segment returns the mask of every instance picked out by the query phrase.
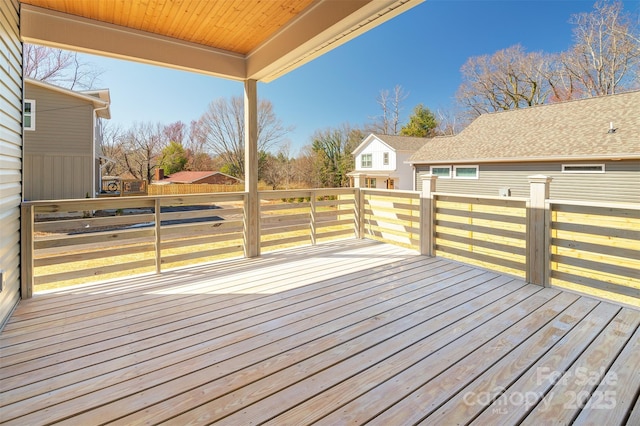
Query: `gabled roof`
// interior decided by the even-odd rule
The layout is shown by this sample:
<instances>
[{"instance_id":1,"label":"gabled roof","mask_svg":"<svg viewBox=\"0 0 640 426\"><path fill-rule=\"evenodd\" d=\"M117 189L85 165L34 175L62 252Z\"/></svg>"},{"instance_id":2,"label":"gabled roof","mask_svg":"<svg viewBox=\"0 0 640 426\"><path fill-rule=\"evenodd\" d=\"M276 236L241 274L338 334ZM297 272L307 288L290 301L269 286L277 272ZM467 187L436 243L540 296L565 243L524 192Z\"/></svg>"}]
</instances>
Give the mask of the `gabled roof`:
<instances>
[{"instance_id":1,"label":"gabled roof","mask_svg":"<svg viewBox=\"0 0 640 426\"><path fill-rule=\"evenodd\" d=\"M45 82L26 77L24 80L26 84L32 85L80 99L92 104L96 112L97 116L107 119L111 119L109 105L110 107L110 97L108 89L85 91L75 91Z\"/></svg>"},{"instance_id":2,"label":"gabled roof","mask_svg":"<svg viewBox=\"0 0 640 426\"><path fill-rule=\"evenodd\" d=\"M218 171L180 171L173 174L162 179L162 182L185 183L192 183L199 180L218 174L237 180L238 182L242 182L242 180Z\"/></svg>"},{"instance_id":3,"label":"gabled roof","mask_svg":"<svg viewBox=\"0 0 640 426\"><path fill-rule=\"evenodd\" d=\"M454 136L433 138L409 159L409 163L450 163L515 162L557 160L592 160L640 158L640 91L625 93L565 102L481 115L459 134ZM616 131L609 132L611 124Z\"/></svg>"},{"instance_id":4,"label":"gabled roof","mask_svg":"<svg viewBox=\"0 0 640 426\"><path fill-rule=\"evenodd\" d=\"M351 154L356 155L361 151L374 139L377 139L388 146L392 150L396 151L411 152L409 153L415 152L421 148L429 139L420 137L413 137L393 135L384 135L371 133L370 135L366 137L363 141Z\"/></svg>"}]
</instances>

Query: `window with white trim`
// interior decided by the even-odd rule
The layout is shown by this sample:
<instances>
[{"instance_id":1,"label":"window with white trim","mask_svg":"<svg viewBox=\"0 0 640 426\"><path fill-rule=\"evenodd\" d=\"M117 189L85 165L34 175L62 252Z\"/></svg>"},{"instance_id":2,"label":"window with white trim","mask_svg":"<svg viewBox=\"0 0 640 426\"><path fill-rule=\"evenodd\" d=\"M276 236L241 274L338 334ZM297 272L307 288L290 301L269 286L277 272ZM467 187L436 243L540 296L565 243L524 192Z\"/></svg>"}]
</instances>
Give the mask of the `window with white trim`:
<instances>
[{"instance_id":1,"label":"window with white trim","mask_svg":"<svg viewBox=\"0 0 640 426\"><path fill-rule=\"evenodd\" d=\"M389 165L389 154L388 152L384 152L383 155L383 165Z\"/></svg>"},{"instance_id":2,"label":"window with white trim","mask_svg":"<svg viewBox=\"0 0 640 426\"><path fill-rule=\"evenodd\" d=\"M368 188L376 188L377 186L376 178L365 178L365 187Z\"/></svg>"},{"instance_id":3,"label":"window with white trim","mask_svg":"<svg viewBox=\"0 0 640 426\"><path fill-rule=\"evenodd\" d=\"M372 166L372 154L370 153L368 154L362 154L361 157L361 167L364 168L371 168Z\"/></svg>"},{"instance_id":4,"label":"window with white trim","mask_svg":"<svg viewBox=\"0 0 640 426\"><path fill-rule=\"evenodd\" d=\"M23 105L23 130L35 130L35 100L31 100L25 99Z\"/></svg>"},{"instance_id":5,"label":"window with white trim","mask_svg":"<svg viewBox=\"0 0 640 426\"><path fill-rule=\"evenodd\" d=\"M463 166L454 166L453 174L454 178L459 179L478 179L479 171L479 166L471 166L465 165Z\"/></svg>"},{"instance_id":6,"label":"window with white trim","mask_svg":"<svg viewBox=\"0 0 640 426\"><path fill-rule=\"evenodd\" d=\"M436 176L441 179L444 178L451 178L451 166L431 166L430 169L430 174L434 176Z\"/></svg>"},{"instance_id":7,"label":"window with white trim","mask_svg":"<svg viewBox=\"0 0 640 426\"><path fill-rule=\"evenodd\" d=\"M605 164L562 164L562 172L565 173L605 173Z\"/></svg>"}]
</instances>

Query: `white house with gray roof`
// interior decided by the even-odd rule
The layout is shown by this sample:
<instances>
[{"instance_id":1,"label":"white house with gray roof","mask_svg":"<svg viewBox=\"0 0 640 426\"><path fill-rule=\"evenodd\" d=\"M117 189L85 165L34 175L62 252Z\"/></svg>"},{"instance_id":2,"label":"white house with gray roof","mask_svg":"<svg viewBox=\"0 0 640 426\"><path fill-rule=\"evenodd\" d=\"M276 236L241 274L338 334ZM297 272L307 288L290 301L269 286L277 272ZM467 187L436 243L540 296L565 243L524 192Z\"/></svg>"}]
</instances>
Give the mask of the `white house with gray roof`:
<instances>
[{"instance_id":1,"label":"white house with gray roof","mask_svg":"<svg viewBox=\"0 0 640 426\"><path fill-rule=\"evenodd\" d=\"M414 180L413 169L407 162L412 155L426 143L427 138L370 134L363 141L353 152L355 160L355 170L347 175L352 179L352 186L383 189L391 189L412 190Z\"/></svg>"},{"instance_id":2,"label":"white house with gray roof","mask_svg":"<svg viewBox=\"0 0 640 426\"><path fill-rule=\"evenodd\" d=\"M529 192L528 176L542 174L553 178L550 187L550 197L556 199L606 201L640 203L640 91L625 93L481 115L458 135L429 139L408 161L415 169L416 188L421 189L421 175L430 173L438 176L436 191L482 195L527 197Z\"/></svg>"}]
</instances>

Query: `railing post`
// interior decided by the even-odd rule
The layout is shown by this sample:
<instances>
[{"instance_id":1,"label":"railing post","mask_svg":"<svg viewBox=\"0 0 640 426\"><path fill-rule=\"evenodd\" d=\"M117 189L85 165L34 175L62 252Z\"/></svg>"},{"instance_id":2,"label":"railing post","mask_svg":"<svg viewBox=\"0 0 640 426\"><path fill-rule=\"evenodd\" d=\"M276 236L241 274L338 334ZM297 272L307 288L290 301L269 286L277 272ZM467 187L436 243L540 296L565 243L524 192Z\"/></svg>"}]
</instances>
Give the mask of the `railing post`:
<instances>
[{"instance_id":1,"label":"railing post","mask_svg":"<svg viewBox=\"0 0 640 426\"><path fill-rule=\"evenodd\" d=\"M543 286L548 286L549 282L545 282L545 277L549 276L548 268L551 266L546 263L549 240L550 227L548 222L549 218L546 201L549 197L549 185L553 178L542 175L528 176L530 187L530 200L527 213L527 269L526 278L527 282Z\"/></svg>"},{"instance_id":2,"label":"railing post","mask_svg":"<svg viewBox=\"0 0 640 426\"><path fill-rule=\"evenodd\" d=\"M355 199L355 210L356 216L355 220L356 232L356 236L359 240L364 238L364 192L362 188L355 188L354 201Z\"/></svg>"},{"instance_id":3,"label":"railing post","mask_svg":"<svg viewBox=\"0 0 640 426\"><path fill-rule=\"evenodd\" d=\"M160 198L156 198L154 206L155 234L155 249L156 273L159 274L161 273L161 264L162 260L161 251L161 207Z\"/></svg>"},{"instance_id":4,"label":"railing post","mask_svg":"<svg viewBox=\"0 0 640 426\"><path fill-rule=\"evenodd\" d=\"M310 221L311 243L312 245L316 245L316 191L312 190L310 193Z\"/></svg>"},{"instance_id":5,"label":"railing post","mask_svg":"<svg viewBox=\"0 0 640 426\"><path fill-rule=\"evenodd\" d=\"M437 176L429 174L421 175L422 183L422 188L420 200L420 254L432 257L435 256L434 242L435 244L434 232L435 226L434 203L433 194L436 190L436 184Z\"/></svg>"},{"instance_id":6,"label":"railing post","mask_svg":"<svg viewBox=\"0 0 640 426\"><path fill-rule=\"evenodd\" d=\"M32 297L34 284L34 225L35 217L33 205L21 205L21 299L28 299Z\"/></svg>"}]
</instances>

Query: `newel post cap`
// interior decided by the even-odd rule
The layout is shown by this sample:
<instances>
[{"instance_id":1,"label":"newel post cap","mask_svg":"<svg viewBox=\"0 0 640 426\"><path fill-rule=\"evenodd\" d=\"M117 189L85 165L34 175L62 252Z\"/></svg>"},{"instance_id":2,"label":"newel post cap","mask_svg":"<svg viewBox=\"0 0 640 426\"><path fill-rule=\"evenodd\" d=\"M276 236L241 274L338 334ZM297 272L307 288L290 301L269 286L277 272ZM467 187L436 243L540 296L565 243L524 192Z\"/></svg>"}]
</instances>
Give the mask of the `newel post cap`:
<instances>
[{"instance_id":1,"label":"newel post cap","mask_svg":"<svg viewBox=\"0 0 640 426\"><path fill-rule=\"evenodd\" d=\"M554 178L544 175L539 174L537 175L528 176L528 182L531 183L550 183L553 179Z\"/></svg>"}]
</instances>

